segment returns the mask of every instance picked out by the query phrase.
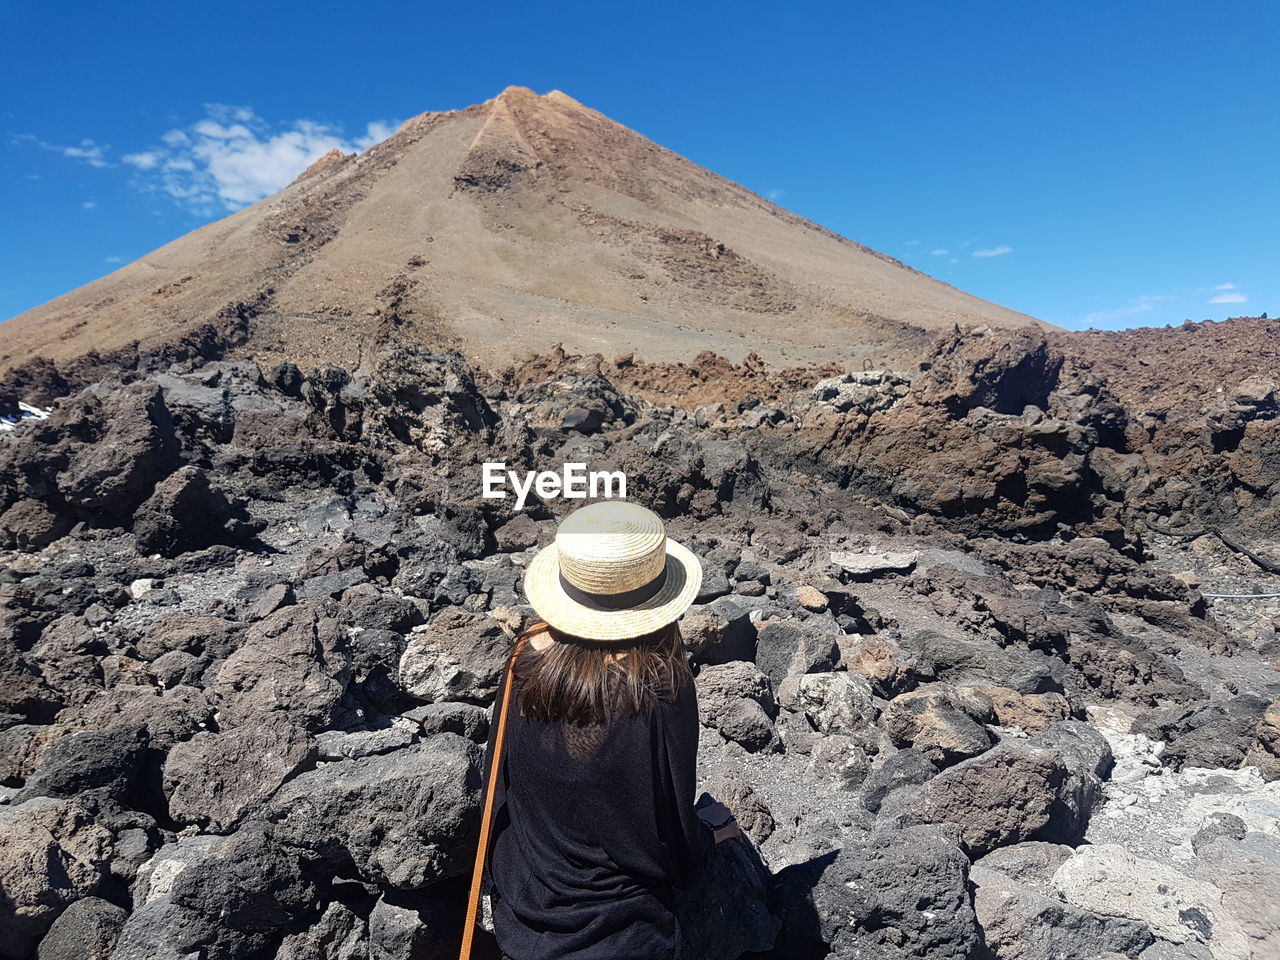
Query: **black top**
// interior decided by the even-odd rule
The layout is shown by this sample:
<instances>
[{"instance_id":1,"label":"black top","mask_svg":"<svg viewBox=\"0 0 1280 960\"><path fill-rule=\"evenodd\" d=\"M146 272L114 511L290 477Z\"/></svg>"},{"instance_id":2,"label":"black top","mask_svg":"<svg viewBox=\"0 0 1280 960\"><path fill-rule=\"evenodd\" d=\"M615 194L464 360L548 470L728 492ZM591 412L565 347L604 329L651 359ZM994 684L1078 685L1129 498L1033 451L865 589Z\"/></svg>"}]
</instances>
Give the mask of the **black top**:
<instances>
[{"instance_id":1,"label":"black top","mask_svg":"<svg viewBox=\"0 0 1280 960\"><path fill-rule=\"evenodd\" d=\"M577 727L527 718L520 711L518 677L507 717L505 755L499 771L489 863L495 932L503 954L515 960L658 960L675 956L679 937L673 909L673 888L688 888L699 876L713 842L712 832L695 816L694 805L699 720L692 676L681 670L676 690L644 714L621 717L603 727Z\"/></svg>"}]
</instances>

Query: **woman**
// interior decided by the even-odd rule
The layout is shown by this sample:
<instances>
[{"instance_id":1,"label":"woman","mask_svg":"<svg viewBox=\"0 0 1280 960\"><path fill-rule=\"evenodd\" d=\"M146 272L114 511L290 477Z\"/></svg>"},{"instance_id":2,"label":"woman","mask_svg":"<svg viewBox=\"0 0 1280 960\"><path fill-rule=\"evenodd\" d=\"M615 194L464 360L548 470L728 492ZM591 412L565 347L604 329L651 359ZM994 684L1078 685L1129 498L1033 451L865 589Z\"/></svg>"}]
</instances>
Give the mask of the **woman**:
<instances>
[{"instance_id":1,"label":"woman","mask_svg":"<svg viewBox=\"0 0 1280 960\"><path fill-rule=\"evenodd\" d=\"M494 927L500 949L509 960L651 960L674 957L679 943L674 890L693 885L713 844L740 835L728 811L718 803L694 810L698 721L696 695L676 621L696 597L702 576L699 562L686 548L666 538L660 518L645 508L622 501L606 501L579 509L561 524L554 543L532 558L524 582L527 599L544 622L527 631L517 645L501 751L494 768L496 721L490 739L490 769L495 769L492 835L488 860Z\"/></svg>"}]
</instances>

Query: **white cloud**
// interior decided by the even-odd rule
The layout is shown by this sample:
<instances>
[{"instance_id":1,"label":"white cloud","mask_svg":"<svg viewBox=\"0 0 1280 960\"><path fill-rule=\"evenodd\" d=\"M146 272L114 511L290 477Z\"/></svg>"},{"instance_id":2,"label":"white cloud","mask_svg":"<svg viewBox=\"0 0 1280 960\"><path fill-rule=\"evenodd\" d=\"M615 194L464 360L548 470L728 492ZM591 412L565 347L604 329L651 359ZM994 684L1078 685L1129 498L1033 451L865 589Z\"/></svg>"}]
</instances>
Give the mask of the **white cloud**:
<instances>
[{"instance_id":1,"label":"white cloud","mask_svg":"<svg viewBox=\"0 0 1280 960\"><path fill-rule=\"evenodd\" d=\"M202 213L239 209L285 187L319 157L335 149L343 153L360 152L394 133L391 124L369 123L363 135L349 140L333 127L303 119L274 130L249 108L209 104L204 118L185 129L170 130L161 137L162 144L123 157L124 161L139 170L139 186L164 193L180 204Z\"/></svg>"},{"instance_id":2,"label":"white cloud","mask_svg":"<svg viewBox=\"0 0 1280 960\"><path fill-rule=\"evenodd\" d=\"M949 250L943 248L939 248L931 251L931 256L948 256L950 252Z\"/></svg>"},{"instance_id":3,"label":"white cloud","mask_svg":"<svg viewBox=\"0 0 1280 960\"><path fill-rule=\"evenodd\" d=\"M1142 295L1132 299L1128 305L1116 309L1091 313L1082 318L1086 324L1092 324L1125 318L1153 311L1160 303L1174 299L1167 295Z\"/></svg>"},{"instance_id":4,"label":"white cloud","mask_svg":"<svg viewBox=\"0 0 1280 960\"><path fill-rule=\"evenodd\" d=\"M984 248L973 251L972 256L982 258L989 258L1002 256L1012 252L1013 248L1007 245L1002 245L991 248Z\"/></svg>"},{"instance_id":5,"label":"white cloud","mask_svg":"<svg viewBox=\"0 0 1280 960\"><path fill-rule=\"evenodd\" d=\"M1248 299L1247 295L1240 293L1221 293L1211 297L1208 303L1213 304L1228 304L1245 303ZM1216 289L1226 289L1224 286Z\"/></svg>"},{"instance_id":6,"label":"white cloud","mask_svg":"<svg viewBox=\"0 0 1280 960\"><path fill-rule=\"evenodd\" d=\"M1215 291L1227 291L1236 289L1236 284L1229 282L1212 286L1214 287L1208 288Z\"/></svg>"},{"instance_id":7,"label":"white cloud","mask_svg":"<svg viewBox=\"0 0 1280 960\"><path fill-rule=\"evenodd\" d=\"M143 152L127 154L122 157L123 162L143 170L147 170L155 168L158 164L160 160L160 154L155 151L143 151Z\"/></svg>"},{"instance_id":8,"label":"white cloud","mask_svg":"<svg viewBox=\"0 0 1280 960\"><path fill-rule=\"evenodd\" d=\"M19 134L12 137L14 141L31 143L45 150L57 153L67 158L83 161L93 167L100 168L111 166L106 159L106 152L109 148L90 139L82 139L78 145L63 145L47 142L31 134Z\"/></svg>"},{"instance_id":9,"label":"white cloud","mask_svg":"<svg viewBox=\"0 0 1280 960\"><path fill-rule=\"evenodd\" d=\"M84 139L79 146L66 146L59 148L64 156L73 159L80 159L94 167L103 167L107 166L104 156L105 147L95 144L93 140Z\"/></svg>"},{"instance_id":10,"label":"white cloud","mask_svg":"<svg viewBox=\"0 0 1280 960\"><path fill-rule=\"evenodd\" d=\"M777 202L781 200L785 194L785 190L781 189L772 189L767 192L766 196L770 201Z\"/></svg>"},{"instance_id":11,"label":"white cloud","mask_svg":"<svg viewBox=\"0 0 1280 960\"><path fill-rule=\"evenodd\" d=\"M108 256L104 258L104 262L110 264L116 264L125 263L124 258L117 256Z\"/></svg>"}]
</instances>

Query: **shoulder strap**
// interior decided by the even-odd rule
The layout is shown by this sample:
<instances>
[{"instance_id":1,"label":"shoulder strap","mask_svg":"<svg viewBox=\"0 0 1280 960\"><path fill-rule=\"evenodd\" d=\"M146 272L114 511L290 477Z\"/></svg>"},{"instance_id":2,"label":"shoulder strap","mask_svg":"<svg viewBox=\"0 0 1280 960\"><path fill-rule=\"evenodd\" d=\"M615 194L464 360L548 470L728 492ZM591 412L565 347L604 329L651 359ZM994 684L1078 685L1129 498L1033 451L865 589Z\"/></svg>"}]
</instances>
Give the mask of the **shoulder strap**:
<instances>
[{"instance_id":1,"label":"shoulder strap","mask_svg":"<svg viewBox=\"0 0 1280 960\"><path fill-rule=\"evenodd\" d=\"M496 728L494 737L479 837L473 870L459 960L470 960L478 915L484 869L492 821L495 792L504 743L506 722L513 683L514 665L527 639L523 636L517 642L507 666L502 698L495 715Z\"/></svg>"}]
</instances>

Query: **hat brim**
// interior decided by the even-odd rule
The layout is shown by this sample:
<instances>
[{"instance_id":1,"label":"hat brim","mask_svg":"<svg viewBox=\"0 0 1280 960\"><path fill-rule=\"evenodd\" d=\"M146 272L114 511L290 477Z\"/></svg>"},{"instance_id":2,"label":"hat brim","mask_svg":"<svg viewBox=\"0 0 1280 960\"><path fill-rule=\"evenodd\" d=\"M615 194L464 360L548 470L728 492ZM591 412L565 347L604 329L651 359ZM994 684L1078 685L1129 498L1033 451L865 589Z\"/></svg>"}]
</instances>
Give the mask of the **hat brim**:
<instances>
[{"instance_id":1,"label":"hat brim","mask_svg":"<svg viewBox=\"0 0 1280 960\"><path fill-rule=\"evenodd\" d=\"M600 610L583 605L568 595L561 582L558 549L554 543L540 550L530 562L524 577L525 596L538 615L555 629L575 637L600 641L615 641L640 637L676 621L692 604L701 586L703 569L696 556L684 546L668 538L666 542L666 568L664 584L655 595L635 606L620 610Z\"/></svg>"}]
</instances>

